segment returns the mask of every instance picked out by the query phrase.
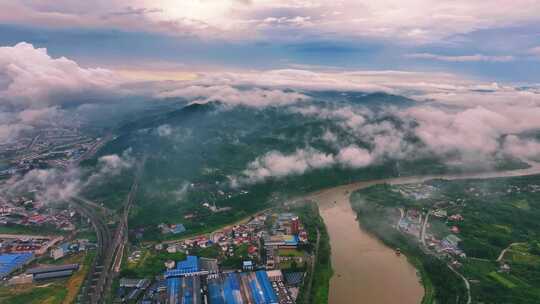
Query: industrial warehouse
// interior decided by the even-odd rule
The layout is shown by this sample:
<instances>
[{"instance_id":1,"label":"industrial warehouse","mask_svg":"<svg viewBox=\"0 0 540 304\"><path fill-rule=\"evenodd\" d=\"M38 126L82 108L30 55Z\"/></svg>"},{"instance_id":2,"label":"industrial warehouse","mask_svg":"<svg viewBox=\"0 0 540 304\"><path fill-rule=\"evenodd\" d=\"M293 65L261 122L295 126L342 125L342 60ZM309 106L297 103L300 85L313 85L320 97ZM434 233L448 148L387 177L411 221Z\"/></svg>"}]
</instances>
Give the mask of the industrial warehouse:
<instances>
[{"instance_id":1,"label":"industrial warehouse","mask_svg":"<svg viewBox=\"0 0 540 304\"><path fill-rule=\"evenodd\" d=\"M281 271L277 270L268 271L262 270L250 272L235 272L221 273L217 272L217 261L189 255L186 260L178 262L176 268L167 270L164 275L166 280L167 302L172 304L181 303L199 303L222 304L228 303L235 304L251 303L258 304L270 304L293 303L282 281Z\"/></svg>"},{"instance_id":2,"label":"industrial warehouse","mask_svg":"<svg viewBox=\"0 0 540 304\"><path fill-rule=\"evenodd\" d=\"M123 277L117 295L124 302L135 302L141 299L143 304L164 303L245 304L295 304L301 285L304 281L306 268L313 260L313 256L304 249L308 246L308 234L299 217L293 213L275 213L267 211L253 217L248 221L216 231L208 235L201 235L175 242L154 245L153 250L164 252L168 255L182 253L180 260L169 259L164 261L165 270L148 284L143 284L140 277ZM149 249L141 247L134 251L128 258L134 268L148 255ZM124 284L129 281L138 283Z\"/></svg>"},{"instance_id":3,"label":"industrial warehouse","mask_svg":"<svg viewBox=\"0 0 540 304\"><path fill-rule=\"evenodd\" d=\"M22 268L26 264L32 260L34 256L32 253L21 253L19 254L4 254L0 255L0 278L4 278L13 272Z\"/></svg>"},{"instance_id":4,"label":"industrial warehouse","mask_svg":"<svg viewBox=\"0 0 540 304\"><path fill-rule=\"evenodd\" d=\"M214 279L208 280L208 287L210 300L209 302L213 304L236 303L255 303L259 304L264 303L279 303L278 299L273 289L266 271L255 271L257 272L237 273L230 273L221 275Z\"/></svg>"},{"instance_id":5,"label":"industrial warehouse","mask_svg":"<svg viewBox=\"0 0 540 304\"><path fill-rule=\"evenodd\" d=\"M79 264L66 264L68 265L63 265L43 267L29 269L26 274L33 276L33 280L36 281L51 279L66 277L70 276L79 269Z\"/></svg>"}]
</instances>

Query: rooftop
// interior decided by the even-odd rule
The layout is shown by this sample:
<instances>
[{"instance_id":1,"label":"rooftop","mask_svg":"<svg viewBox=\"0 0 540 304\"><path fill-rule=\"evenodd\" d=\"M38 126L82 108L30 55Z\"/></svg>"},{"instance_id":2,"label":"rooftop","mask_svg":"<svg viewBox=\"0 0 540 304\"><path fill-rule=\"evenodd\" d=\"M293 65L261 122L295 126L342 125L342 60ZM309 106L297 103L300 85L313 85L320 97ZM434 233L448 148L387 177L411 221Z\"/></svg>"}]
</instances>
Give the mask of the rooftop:
<instances>
[{"instance_id":1,"label":"rooftop","mask_svg":"<svg viewBox=\"0 0 540 304\"><path fill-rule=\"evenodd\" d=\"M187 275L199 272L200 271L199 264L199 259L197 256L193 256L189 255L191 256L187 256L186 260L180 261L177 262L177 264L176 268L171 270L167 270L165 273L165 277L169 278L170 277L174 277Z\"/></svg>"},{"instance_id":2,"label":"rooftop","mask_svg":"<svg viewBox=\"0 0 540 304\"><path fill-rule=\"evenodd\" d=\"M33 258L33 253L22 253L20 254L4 254L0 255L0 278L1 278L9 274L13 271L22 266Z\"/></svg>"}]
</instances>

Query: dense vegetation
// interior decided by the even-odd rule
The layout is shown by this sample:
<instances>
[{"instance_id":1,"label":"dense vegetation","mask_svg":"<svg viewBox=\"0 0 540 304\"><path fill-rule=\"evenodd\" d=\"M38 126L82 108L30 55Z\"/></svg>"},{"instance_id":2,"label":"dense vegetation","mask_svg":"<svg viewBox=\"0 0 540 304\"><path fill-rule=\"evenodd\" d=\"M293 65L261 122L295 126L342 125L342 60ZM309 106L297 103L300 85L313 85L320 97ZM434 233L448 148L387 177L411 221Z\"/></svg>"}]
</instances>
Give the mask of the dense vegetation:
<instances>
[{"instance_id":1,"label":"dense vegetation","mask_svg":"<svg viewBox=\"0 0 540 304\"><path fill-rule=\"evenodd\" d=\"M307 204L291 210L298 214L308 233L310 244L317 246L317 235L319 235L318 249L314 248L306 248L310 251L317 254L313 273L308 272L304 285L302 287L297 303L309 303L322 304L328 302L329 287L329 283L333 273L331 263L331 251L329 238L323 221L319 214L318 209L316 204ZM311 285L308 289L307 285L311 280Z\"/></svg>"},{"instance_id":2,"label":"dense vegetation","mask_svg":"<svg viewBox=\"0 0 540 304\"><path fill-rule=\"evenodd\" d=\"M538 241L540 236L540 176L525 177L453 181L435 180L427 183L436 187L437 191L432 197L418 200L407 198L392 190L394 186L384 185L375 186L354 193L352 199L354 209L358 212L360 221L363 226L390 246L400 247L422 274L422 279L428 291L433 287L433 298L439 303L455 303L457 295L461 301L465 299L463 295L463 282L445 266L446 262L425 254L418 246L418 242L400 233L391 226L395 224L389 220L397 207L427 210L442 202L454 202L462 200L460 204L443 204L450 215L460 213L465 220L456 222L431 219L432 227L439 225L457 226L460 230L461 245L468 257L459 261L464 265L459 269L471 283L471 291L473 303L540 303L540 254ZM500 272L501 264L508 264L512 269L508 272ZM498 263L498 257L505 248L509 249ZM434 234L438 234L444 229L434 229ZM438 237L445 236L442 231Z\"/></svg>"},{"instance_id":3,"label":"dense vegetation","mask_svg":"<svg viewBox=\"0 0 540 304\"><path fill-rule=\"evenodd\" d=\"M128 150L135 159L147 156L136 205L132 210L130 227L145 227L144 239L163 239L155 227L161 223L183 223L187 229L187 234L209 231L268 207L285 198L353 181L403 175L447 172L448 170L438 158L429 155L422 159L397 162L390 160L362 169L349 169L339 166L307 172L301 175L293 175L279 179L271 179L259 184L246 184L236 188L231 187L231 177L240 175L249 163L268 152L275 150L288 154L308 146L325 153L337 154L337 147L322 138L326 131L331 131L341 141L369 148L369 143L355 137L338 125L335 119L305 116L285 107L270 107L262 109L243 107L228 107L217 103L185 105L185 103L169 103L162 107L154 107L147 113L134 115L114 130L115 138L100 150L96 158L87 161L83 164L91 168L100 156L111 154L121 154ZM408 129L398 119L384 114L381 108L388 106L407 107L413 103L408 99L394 95L333 92L312 93L312 104L330 108L338 106L366 107L373 111L382 113L373 117L374 123L387 123L398 129ZM133 174L128 170L114 180L95 185L85 191L84 195L114 209L121 205L133 180ZM220 207L232 207L229 212L213 212L201 206L204 201ZM239 194L240 190L248 190L247 194ZM410 133L411 141L418 140Z\"/></svg>"}]
</instances>

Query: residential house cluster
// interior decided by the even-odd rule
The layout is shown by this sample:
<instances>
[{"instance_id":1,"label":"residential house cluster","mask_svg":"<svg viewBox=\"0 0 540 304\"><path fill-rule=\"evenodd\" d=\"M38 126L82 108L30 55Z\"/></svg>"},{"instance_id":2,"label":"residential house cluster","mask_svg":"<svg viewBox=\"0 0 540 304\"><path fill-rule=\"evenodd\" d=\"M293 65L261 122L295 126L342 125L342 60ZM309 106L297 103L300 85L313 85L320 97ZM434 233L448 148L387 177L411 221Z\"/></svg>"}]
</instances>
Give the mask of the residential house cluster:
<instances>
[{"instance_id":1,"label":"residential house cluster","mask_svg":"<svg viewBox=\"0 0 540 304\"><path fill-rule=\"evenodd\" d=\"M0 253L32 253L36 255L42 255L47 252L47 250L59 242L64 238L60 236L42 236L24 235L20 235L2 234L0 237Z\"/></svg>"}]
</instances>

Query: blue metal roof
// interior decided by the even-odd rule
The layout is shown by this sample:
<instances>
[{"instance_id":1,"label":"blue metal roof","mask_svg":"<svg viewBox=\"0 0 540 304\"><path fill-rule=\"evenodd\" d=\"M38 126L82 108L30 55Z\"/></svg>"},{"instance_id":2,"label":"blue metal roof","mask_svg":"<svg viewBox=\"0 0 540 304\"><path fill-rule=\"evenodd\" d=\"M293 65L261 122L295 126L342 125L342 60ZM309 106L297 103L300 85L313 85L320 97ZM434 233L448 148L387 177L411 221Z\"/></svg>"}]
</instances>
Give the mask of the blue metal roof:
<instances>
[{"instance_id":1,"label":"blue metal roof","mask_svg":"<svg viewBox=\"0 0 540 304\"><path fill-rule=\"evenodd\" d=\"M182 224L176 224L175 227L170 231L174 234L179 234L185 232L186 230L185 226Z\"/></svg>"},{"instance_id":2,"label":"blue metal roof","mask_svg":"<svg viewBox=\"0 0 540 304\"><path fill-rule=\"evenodd\" d=\"M33 255L32 253L23 253L19 254L4 254L0 255L0 278L1 278L9 274L16 269L22 266L30 260L32 259Z\"/></svg>"},{"instance_id":3,"label":"blue metal roof","mask_svg":"<svg viewBox=\"0 0 540 304\"><path fill-rule=\"evenodd\" d=\"M223 285L219 282L214 282L214 281L208 283L209 296L211 304L225 304L225 302L223 298Z\"/></svg>"},{"instance_id":4,"label":"blue metal roof","mask_svg":"<svg viewBox=\"0 0 540 304\"><path fill-rule=\"evenodd\" d=\"M297 246L299 242L299 238L298 235L291 235L293 236L289 239L284 239L284 243L287 245Z\"/></svg>"},{"instance_id":5,"label":"blue metal roof","mask_svg":"<svg viewBox=\"0 0 540 304\"><path fill-rule=\"evenodd\" d=\"M272 287L266 271L257 271L256 274L257 275L257 279L262 288L264 295L265 303L278 303L278 300Z\"/></svg>"},{"instance_id":6,"label":"blue metal roof","mask_svg":"<svg viewBox=\"0 0 540 304\"><path fill-rule=\"evenodd\" d=\"M180 278L173 277L167 279L167 289L168 299L167 303L171 304L175 304L179 302L180 281Z\"/></svg>"},{"instance_id":7,"label":"blue metal roof","mask_svg":"<svg viewBox=\"0 0 540 304\"><path fill-rule=\"evenodd\" d=\"M176 269L169 270L165 272L165 276L166 278L173 277L177 277L197 272L199 272L199 260L197 256L187 256L186 260L177 262L177 264Z\"/></svg>"},{"instance_id":8,"label":"blue metal roof","mask_svg":"<svg viewBox=\"0 0 540 304\"><path fill-rule=\"evenodd\" d=\"M194 294L194 290L193 292L194 285L192 280L189 280L185 278L182 278L182 287L183 299L182 303L191 303L193 302Z\"/></svg>"},{"instance_id":9,"label":"blue metal roof","mask_svg":"<svg viewBox=\"0 0 540 304\"><path fill-rule=\"evenodd\" d=\"M221 277L221 279L214 279L209 282L210 304L218 303L219 304L244 304L244 297L248 302L256 304L275 304L279 303L266 272L264 271L256 271L258 272L240 273L242 274L232 273L226 274ZM248 287L244 289L242 286Z\"/></svg>"},{"instance_id":10,"label":"blue metal roof","mask_svg":"<svg viewBox=\"0 0 540 304\"><path fill-rule=\"evenodd\" d=\"M239 287L239 283L235 274L228 274L226 278L224 283L224 287L225 303L230 304L241 304L242 302L236 300L235 294L237 294L240 288Z\"/></svg>"}]
</instances>

